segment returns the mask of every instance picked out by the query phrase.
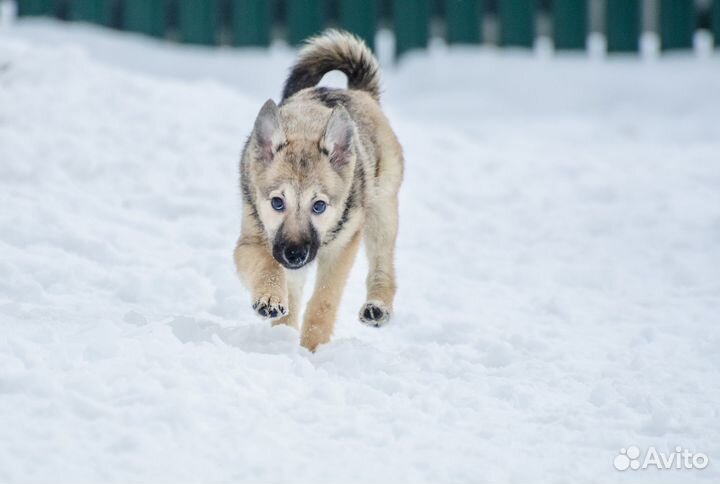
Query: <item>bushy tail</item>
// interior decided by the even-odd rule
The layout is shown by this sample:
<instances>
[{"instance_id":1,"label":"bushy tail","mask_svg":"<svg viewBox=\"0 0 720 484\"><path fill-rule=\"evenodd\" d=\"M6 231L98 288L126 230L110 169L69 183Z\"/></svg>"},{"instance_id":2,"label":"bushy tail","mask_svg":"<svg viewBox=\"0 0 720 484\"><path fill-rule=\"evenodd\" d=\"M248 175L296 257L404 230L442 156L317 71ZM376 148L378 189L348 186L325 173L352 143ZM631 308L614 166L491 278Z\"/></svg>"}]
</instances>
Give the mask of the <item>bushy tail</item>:
<instances>
[{"instance_id":1,"label":"bushy tail","mask_svg":"<svg viewBox=\"0 0 720 484\"><path fill-rule=\"evenodd\" d=\"M292 68L284 86L282 98L286 99L302 89L315 86L327 72L338 70L344 73L348 79L348 88L366 91L379 101L380 91L379 66L375 57L365 43L358 37L348 32L330 29L319 35L308 40L307 45L300 51L298 60Z\"/></svg>"}]
</instances>

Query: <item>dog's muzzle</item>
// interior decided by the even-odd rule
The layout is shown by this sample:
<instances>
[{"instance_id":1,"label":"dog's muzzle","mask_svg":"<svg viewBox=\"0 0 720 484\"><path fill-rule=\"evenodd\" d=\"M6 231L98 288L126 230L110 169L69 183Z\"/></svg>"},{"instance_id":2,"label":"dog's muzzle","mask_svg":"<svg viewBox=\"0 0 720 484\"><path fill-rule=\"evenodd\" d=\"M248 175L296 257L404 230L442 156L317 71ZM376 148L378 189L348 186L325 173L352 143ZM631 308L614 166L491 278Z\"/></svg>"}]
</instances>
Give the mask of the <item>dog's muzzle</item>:
<instances>
[{"instance_id":1,"label":"dog's muzzle","mask_svg":"<svg viewBox=\"0 0 720 484\"><path fill-rule=\"evenodd\" d=\"M298 269L313 261L320 245L318 235L312 227L300 240L293 238L286 238L282 230L276 235L273 247L273 257L284 267L288 269Z\"/></svg>"},{"instance_id":2,"label":"dog's muzzle","mask_svg":"<svg viewBox=\"0 0 720 484\"><path fill-rule=\"evenodd\" d=\"M292 269L301 267L307 263L310 251L310 245L287 245L282 252L282 258L284 262L284 266Z\"/></svg>"}]
</instances>

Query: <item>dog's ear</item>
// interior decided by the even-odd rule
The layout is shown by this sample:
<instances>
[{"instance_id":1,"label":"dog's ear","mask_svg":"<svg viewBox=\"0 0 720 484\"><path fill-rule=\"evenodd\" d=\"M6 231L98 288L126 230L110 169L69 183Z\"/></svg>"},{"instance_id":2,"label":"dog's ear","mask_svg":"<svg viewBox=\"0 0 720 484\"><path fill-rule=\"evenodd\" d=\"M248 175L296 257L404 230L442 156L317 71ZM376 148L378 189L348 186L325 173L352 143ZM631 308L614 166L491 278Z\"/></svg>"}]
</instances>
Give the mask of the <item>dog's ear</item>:
<instances>
[{"instance_id":1,"label":"dog's ear","mask_svg":"<svg viewBox=\"0 0 720 484\"><path fill-rule=\"evenodd\" d=\"M331 164L336 167L341 167L345 165L350 161L354 139L354 124L347 110L342 106L338 106L333 110L327 124L322 142L322 147L329 156Z\"/></svg>"},{"instance_id":2,"label":"dog's ear","mask_svg":"<svg viewBox=\"0 0 720 484\"><path fill-rule=\"evenodd\" d=\"M258 157L266 163L271 162L278 149L285 141L285 135L281 126L280 115L278 107L272 99L269 99L262 107L256 119L253 133L257 150Z\"/></svg>"}]
</instances>

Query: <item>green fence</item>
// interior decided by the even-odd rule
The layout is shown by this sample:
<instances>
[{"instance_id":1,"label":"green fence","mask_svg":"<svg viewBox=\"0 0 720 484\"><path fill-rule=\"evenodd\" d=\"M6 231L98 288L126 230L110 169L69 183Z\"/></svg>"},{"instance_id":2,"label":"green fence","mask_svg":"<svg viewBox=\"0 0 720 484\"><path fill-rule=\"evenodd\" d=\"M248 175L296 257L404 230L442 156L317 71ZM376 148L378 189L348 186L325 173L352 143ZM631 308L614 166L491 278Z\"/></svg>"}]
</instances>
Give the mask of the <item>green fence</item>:
<instances>
[{"instance_id":1,"label":"green fence","mask_svg":"<svg viewBox=\"0 0 720 484\"><path fill-rule=\"evenodd\" d=\"M396 53L400 55L413 49L425 48L431 35L444 37L449 44L481 44L488 41L485 25L495 25L495 42L498 46L528 48L534 45L540 24L547 25L556 50L582 50L586 48L590 22L591 0L228 0L18 0L18 13L22 16L52 16L66 20L83 21L182 42L207 45L266 46L278 36L295 45L326 27L341 27L359 34L372 48L378 27L392 28L395 36ZM701 26L713 33L716 47L720 45L720 0L697 2L690 0L656 0L657 27L662 50L692 49L694 32ZM638 52L644 1L640 0L605 0L599 4L604 8L602 23L609 53Z\"/></svg>"}]
</instances>

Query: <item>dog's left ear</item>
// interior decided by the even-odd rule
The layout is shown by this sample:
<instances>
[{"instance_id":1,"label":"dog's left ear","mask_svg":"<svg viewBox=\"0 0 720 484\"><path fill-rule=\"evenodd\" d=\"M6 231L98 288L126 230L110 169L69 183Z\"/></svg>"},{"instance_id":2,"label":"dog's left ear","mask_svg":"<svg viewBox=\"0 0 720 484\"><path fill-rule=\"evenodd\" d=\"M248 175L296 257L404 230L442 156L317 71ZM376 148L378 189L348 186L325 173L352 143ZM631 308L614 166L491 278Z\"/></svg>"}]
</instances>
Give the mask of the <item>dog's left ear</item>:
<instances>
[{"instance_id":1,"label":"dog's left ear","mask_svg":"<svg viewBox=\"0 0 720 484\"><path fill-rule=\"evenodd\" d=\"M338 106L332 112L326 127L325 133L322 142L322 146L329 156L332 165L339 168L347 164L351 159L354 134L354 124L347 110L342 106Z\"/></svg>"}]
</instances>

